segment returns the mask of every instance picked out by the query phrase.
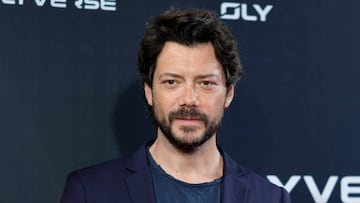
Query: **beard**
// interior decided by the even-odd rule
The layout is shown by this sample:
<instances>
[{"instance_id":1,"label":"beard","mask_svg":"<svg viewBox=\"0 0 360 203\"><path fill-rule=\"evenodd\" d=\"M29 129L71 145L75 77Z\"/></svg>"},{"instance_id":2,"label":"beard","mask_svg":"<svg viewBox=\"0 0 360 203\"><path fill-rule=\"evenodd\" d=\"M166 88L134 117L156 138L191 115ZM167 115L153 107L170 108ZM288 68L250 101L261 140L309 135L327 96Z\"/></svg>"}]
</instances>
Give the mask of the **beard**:
<instances>
[{"instance_id":1,"label":"beard","mask_svg":"<svg viewBox=\"0 0 360 203\"><path fill-rule=\"evenodd\" d=\"M220 127L220 124L222 119L223 113L218 117L210 121L206 114L201 112L197 109L184 107L177 110L172 111L168 114L168 118L162 117L156 112L155 105L152 109L152 114L155 122L161 131L172 145L180 151L184 153L191 153L193 152L212 137L213 137ZM199 137L192 139L191 138L187 139L181 139L180 136L176 136L172 128L172 124L176 118L196 119L202 121L205 126L205 130ZM180 129L183 133L193 133L198 130L198 126L181 126Z\"/></svg>"}]
</instances>

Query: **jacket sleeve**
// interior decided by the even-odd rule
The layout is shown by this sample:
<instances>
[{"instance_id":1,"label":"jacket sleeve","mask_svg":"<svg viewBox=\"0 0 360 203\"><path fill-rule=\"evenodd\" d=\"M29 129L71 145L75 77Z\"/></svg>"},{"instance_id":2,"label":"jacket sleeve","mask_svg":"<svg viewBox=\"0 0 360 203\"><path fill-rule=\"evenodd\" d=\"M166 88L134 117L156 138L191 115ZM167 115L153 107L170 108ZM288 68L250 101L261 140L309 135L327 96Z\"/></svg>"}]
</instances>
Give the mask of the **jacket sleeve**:
<instances>
[{"instance_id":1,"label":"jacket sleeve","mask_svg":"<svg viewBox=\"0 0 360 203\"><path fill-rule=\"evenodd\" d=\"M60 203L86 203L85 193L83 185L82 185L80 177L76 173L72 173L68 176L67 181L65 187Z\"/></svg>"}]
</instances>

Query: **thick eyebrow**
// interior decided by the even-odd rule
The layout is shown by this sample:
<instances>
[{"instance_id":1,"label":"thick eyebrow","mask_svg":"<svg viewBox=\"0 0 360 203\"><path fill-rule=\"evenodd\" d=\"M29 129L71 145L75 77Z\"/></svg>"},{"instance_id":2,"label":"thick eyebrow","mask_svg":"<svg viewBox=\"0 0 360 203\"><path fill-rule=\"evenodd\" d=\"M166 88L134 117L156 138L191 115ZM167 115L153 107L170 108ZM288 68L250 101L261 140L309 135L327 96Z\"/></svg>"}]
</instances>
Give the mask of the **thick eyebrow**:
<instances>
[{"instance_id":1,"label":"thick eyebrow","mask_svg":"<svg viewBox=\"0 0 360 203\"><path fill-rule=\"evenodd\" d=\"M217 80L221 80L219 75L211 73L209 74L205 74L199 75L194 78L199 79L215 78ZM160 75L159 78L160 80L163 77L167 77L178 78L182 79L183 77L181 75L173 73L164 73Z\"/></svg>"},{"instance_id":2,"label":"thick eyebrow","mask_svg":"<svg viewBox=\"0 0 360 203\"><path fill-rule=\"evenodd\" d=\"M182 78L182 76L178 74L172 73L162 73L164 74L160 74L159 79L161 79L163 77L169 77L178 78Z\"/></svg>"},{"instance_id":3,"label":"thick eyebrow","mask_svg":"<svg viewBox=\"0 0 360 203\"><path fill-rule=\"evenodd\" d=\"M220 80L220 79L219 75L215 74L202 74L204 75L200 75L195 78L200 79L215 78L216 80Z\"/></svg>"}]
</instances>

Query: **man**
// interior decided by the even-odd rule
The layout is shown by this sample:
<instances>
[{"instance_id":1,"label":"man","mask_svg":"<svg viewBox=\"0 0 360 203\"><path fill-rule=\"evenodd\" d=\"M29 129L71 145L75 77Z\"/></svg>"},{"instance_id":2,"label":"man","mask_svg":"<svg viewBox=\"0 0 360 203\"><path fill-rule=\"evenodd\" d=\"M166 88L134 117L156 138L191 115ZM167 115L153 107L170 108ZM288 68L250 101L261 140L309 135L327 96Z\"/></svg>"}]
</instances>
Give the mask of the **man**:
<instances>
[{"instance_id":1,"label":"man","mask_svg":"<svg viewBox=\"0 0 360 203\"><path fill-rule=\"evenodd\" d=\"M69 175L61 203L125 203L129 202L137 203L150 202L165 203L170 202L223 203L289 203L290 199L287 192L239 165L226 154L216 143L216 133L219 128L225 108L229 107L234 95L234 85L243 73L238 56L236 42L229 31L212 12L192 9L170 10L158 16L148 28L140 46L139 55L139 68L144 85L145 97L155 122L158 128L156 139L146 144L131 156L111 161L74 172Z\"/></svg>"}]
</instances>

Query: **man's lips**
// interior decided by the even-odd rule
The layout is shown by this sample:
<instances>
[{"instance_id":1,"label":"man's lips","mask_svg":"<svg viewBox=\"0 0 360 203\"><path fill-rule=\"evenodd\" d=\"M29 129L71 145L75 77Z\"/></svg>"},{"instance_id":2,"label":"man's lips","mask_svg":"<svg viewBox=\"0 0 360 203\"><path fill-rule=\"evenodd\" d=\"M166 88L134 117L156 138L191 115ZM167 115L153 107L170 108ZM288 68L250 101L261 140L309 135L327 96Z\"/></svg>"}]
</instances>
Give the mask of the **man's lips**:
<instances>
[{"instance_id":1,"label":"man's lips","mask_svg":"<svg viewBox=\"0 0 360 203\"><path fill-rule=\"evenodd\" d=\"M181 120L189 120L200 121L201 119L200 118L192 117L177 117L174 119Z\"/></svg>"},{"instance_id":2,"label":"man's lips","mask_svg":"<svg viewBox=\"0 0 360 203\"><path fill-rule=\"evenodd\" d=\"M180 122L185 125L191 125L198 124L200 124L198 123L203 121L199 118L194 118L182 117L178 117L174 119Z\"/></svg>"}]
</instances>

